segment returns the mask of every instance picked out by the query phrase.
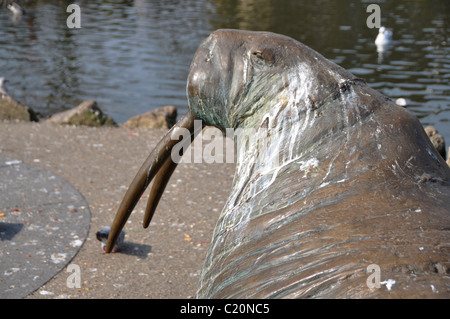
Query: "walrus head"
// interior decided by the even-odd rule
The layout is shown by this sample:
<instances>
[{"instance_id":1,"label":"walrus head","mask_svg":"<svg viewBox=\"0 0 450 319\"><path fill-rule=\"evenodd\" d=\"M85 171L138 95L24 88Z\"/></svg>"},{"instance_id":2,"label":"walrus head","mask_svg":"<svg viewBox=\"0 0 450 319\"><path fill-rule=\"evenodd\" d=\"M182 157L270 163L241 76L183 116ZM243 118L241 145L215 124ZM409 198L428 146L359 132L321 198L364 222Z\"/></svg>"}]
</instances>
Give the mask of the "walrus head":
<instances>
[{"instance_id":1,"label":"walrus head","mask_svg":"<svg viewBox=\"0 0 450 319\"><path fill-rule=\"evenodd\" d=\"M336 94L350 82L355 80L354 76L346 70L331 62L312 49L289 37L268 32L258 32L224 29L213 32L202 42L196 52L191 65L187 83L187 92L189 111L162 139L148 157L132 182L121 203L114 219L105 252L110 252L120 232L142 194L155 177L148 201L143 224L145 228L148 226L166 185L177 164L171 158L171 149L180 142L179 129L187 129L191 134L191 142L198 132L194 132L194 119L202 120L202 126L215 126L223 131L228 128L273 126L290 126L294 123L293 130L298 130L297 123L301 112L304 118L308 119L310 112L317 109L328 100L336 98ZM276 157L280 150L275 148ZM326 73L316 71L326 69ZM283 118L284 123L280 123L279 118Z\"/></svg>"}]
</instances>

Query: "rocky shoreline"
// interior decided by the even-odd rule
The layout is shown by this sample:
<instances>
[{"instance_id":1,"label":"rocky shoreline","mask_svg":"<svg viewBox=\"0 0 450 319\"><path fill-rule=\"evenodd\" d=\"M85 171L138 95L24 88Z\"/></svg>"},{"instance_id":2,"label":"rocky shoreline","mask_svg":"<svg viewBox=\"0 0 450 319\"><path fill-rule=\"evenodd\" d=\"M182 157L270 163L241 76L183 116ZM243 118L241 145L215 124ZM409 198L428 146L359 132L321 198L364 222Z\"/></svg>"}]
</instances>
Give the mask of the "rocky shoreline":
<instances>
[{"instance_id":1,"label":"rocky shoreline","mask_svg":"<svg viewBox=\"0 0 450 319\"><path fill-rule=\"evenodd\" d=\"M84 101L74 108L54 114L48 118L40 118L37 112L27 106L22 104L14 99L3 90L0 90L0 121L11 121L42 122L56 124L96 127L106 126L107 127L123 126L127 128L143 128L150 129L159 128L168 130L176 123L177 115L177 107L168 105L161 107L143 114L132 117L124 123L120 125L114 121L111 117L103 112L96 101L92 99Z\"/></svg>"}]
</instances>

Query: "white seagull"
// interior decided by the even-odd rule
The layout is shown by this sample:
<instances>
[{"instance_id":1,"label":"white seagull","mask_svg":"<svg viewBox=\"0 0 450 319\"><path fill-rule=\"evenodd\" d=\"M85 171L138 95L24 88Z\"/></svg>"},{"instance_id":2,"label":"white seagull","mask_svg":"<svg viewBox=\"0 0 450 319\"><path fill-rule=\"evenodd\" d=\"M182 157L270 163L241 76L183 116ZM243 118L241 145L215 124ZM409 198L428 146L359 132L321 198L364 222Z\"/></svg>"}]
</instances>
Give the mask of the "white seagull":
<instances>
[{"instance_id":1,"label":"white seagull","mask_svg":"<svg viewBox=\"0 0 450 319\"><path fill-rule=\"evenodd\" d=\"M26 13L25 12L25 11L21 6L14 2L11 2L13 3L7 5L7 8L11 11L14 16L15 17L19 17Z\"/></svg>"},{"instance_id":2,"label":"white seagull","mask_svg":"<svg viewBox=\"0 0 450 319\"><path fill-rule=\"evenodd\" d=\"M379 52L383 52L386 47L391 44L392 40L392 31L385 28L384 26L380 27L379 32L376 38L375 43L377 47L377 51Z\"/></svg>"}]
</instances>

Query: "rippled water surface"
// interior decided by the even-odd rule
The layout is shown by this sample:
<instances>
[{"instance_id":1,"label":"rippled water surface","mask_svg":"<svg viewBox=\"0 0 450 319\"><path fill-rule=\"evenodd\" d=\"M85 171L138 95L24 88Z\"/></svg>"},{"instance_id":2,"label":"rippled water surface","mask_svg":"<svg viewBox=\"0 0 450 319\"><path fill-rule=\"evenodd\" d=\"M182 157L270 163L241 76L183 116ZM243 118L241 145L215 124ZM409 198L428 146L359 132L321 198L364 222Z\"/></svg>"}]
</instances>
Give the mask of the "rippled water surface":
<instances>
[{"instance_id":1,"label":"rippled water surface","mask_svg":"<svg viewBox=\"0 0 450 319\"><path fill-rule=\"evenodd\" d=\"M391 0L387 1L326 0L318 1L280 0L246 0L132 1L77 1L81 8L81 29L69 29L66 24L68 5L73 1L36 1L26 6L25 16L15 20L7 8L0 8L0 77L8 78L10 94L45 116L77 105L83 100L92 98L98 101L101 108L119 122L123 122L130 117L164 105L172 104L179 108L179 114L188 110L185 92L186 80L191 60L198 45L212 31L219 28L232 28L271 31L288 35L306 44L365 80L369 85L394 99L404 98L410 110L418 116L424 125L435 125L450 144L450 47L449 28L450 4L448 0L414 1ZM366 20L369 15L365 10L370 3L377 3L381 9L381 23L393 30L393 45L380 55L377 51L374 41L378 31L367 27Z\"/></svg>"}]
</instances>

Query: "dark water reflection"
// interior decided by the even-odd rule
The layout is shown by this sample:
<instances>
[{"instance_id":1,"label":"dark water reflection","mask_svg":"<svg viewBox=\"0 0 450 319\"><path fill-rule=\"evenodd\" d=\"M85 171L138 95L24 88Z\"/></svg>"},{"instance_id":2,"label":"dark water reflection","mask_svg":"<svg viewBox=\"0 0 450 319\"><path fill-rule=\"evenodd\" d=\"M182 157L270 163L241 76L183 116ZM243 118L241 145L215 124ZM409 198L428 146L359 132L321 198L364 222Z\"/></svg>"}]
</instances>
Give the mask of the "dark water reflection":
<instances>
[{"instance_id":1,"label":"dark water reflection","mask_svg":"<svg viewBox=\"0 0 450 319\"><path fill-rule=\"evenodd\" d=\"M93 98L99 102L101 108L118 122L122 122L132 116L163 105L172 104L178 106L181 114L187 109L185 93L186 77L192 57L198 45L212 30L220 28L233 28L271 31L288 35L301 41L362 78L374 88L394 99L404 98L413 112L420 117L424 125L435 125L450 144L450 56L449 19L450 5L448 0L414 1L299 0L251 0L129 1L77 1L82 11L82 29L67 29L67 7L72 1L37 1L27 8L27 14L18 21L13 21L7 8L0 9L0 75L9 79L9 88L14 97L45 115L76 106L82 100ZM381 5L381 23L394 31L394 45L380 57L374 44L377 30L366 27L367 7L371 2Z\"/></svg>"}]
</instances>

